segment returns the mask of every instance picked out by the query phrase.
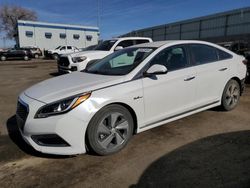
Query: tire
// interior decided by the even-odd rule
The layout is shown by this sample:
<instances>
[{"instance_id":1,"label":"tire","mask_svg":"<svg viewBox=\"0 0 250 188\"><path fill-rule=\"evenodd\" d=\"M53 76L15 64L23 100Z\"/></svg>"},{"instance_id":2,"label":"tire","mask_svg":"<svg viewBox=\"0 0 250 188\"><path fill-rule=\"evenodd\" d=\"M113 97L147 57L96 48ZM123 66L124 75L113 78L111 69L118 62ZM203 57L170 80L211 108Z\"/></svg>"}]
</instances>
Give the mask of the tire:
<instances>
[{"instance_id":1,"label":"tire","mask_svg":"<svg viewBox=\"0 0 250 188\"><path fill-rule=\"evenodd\" d=\"M240 97L240 87L239 83L235 80L230 80L226 85L223 92L222 98L222 102L221 106L223 110L228 111L233 110L237 105L239 101Z\"/></svg>"},{"instance_id":2,"label":"tire","mask_svg":"<svg viewBox=\"0 0 250 188\"><path fill-rule=\"evenodd\" d=\"M90 122L88 126L86 135L87 137L86 141L89 149L99 155L109 155L115 153L119 151L125 147L132 136L134 126L133 119L130 113L127 109L122 106L118 105L111 105L106 107L105 107L96 113Z\"/></svg>"},{"instance_id":3,"label":"tire","mask_svg":"<svg viewBox=\"0 0 250 188\"><path fill-rule=\"evenodd\" d=\"M39 57L38 53L37 55L36 53L34 56L35 59L38 59Z\"/></svg>"},{"instance_id":4,"label":"tire","mask_svg":"<svg viewBox=\"0 0 250 188\"><path fill-rule=\"evenodd\" d=\"M29 57L28 56L24 56L24 60L27 61L29 60Z\"/></svg>"},{"instance_id":5,"label":"tire","mask_svg":"<svg viewBox=\"0 0 250 188\"><path fill-rule=\"evenodd\" d=\"M53 54L52 56L54 60L58 60L59 56L58 54Z\"/></svg>"},{"instance_id":6,"label":"tire","mask_svg":"<svg viewBox=\"0 0 250 188\"><path fill-rule=\"evenodd\" d=\"M0 59L1 57L1 61L6 61L6 57L5 56L1 56Z\"/></svg>"}]
</instances>

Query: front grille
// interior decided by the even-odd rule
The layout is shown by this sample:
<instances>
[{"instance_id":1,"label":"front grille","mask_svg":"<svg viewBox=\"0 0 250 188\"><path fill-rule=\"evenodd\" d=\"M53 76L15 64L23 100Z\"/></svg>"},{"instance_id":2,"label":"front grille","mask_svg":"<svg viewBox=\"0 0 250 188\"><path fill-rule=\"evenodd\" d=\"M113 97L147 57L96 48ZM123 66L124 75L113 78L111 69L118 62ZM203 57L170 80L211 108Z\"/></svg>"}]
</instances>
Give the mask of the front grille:
<instances>
[{"instance_id":1,"label":"front grille","mask_svg":"<svg viewBox=\"0 0 250 188\"><path fill-rule=\"evenodd\" d=\"M69 66L69 62L68 57L60 57L58 61L58 65L68 67Z\"/></svg>"},{"instance_id":2,"label":"front grille","mask_svg":"<svg viewBox=\"0 0 250 188\"><path fill-rule=\"evenodd\" d=\"M28 107L23 104L22 103L18 101L17 105L17 109L16 113L18 126L19 126L21 130L23 130L25 122L27 118L28 114Z\"/></svg>"}]
</instances>

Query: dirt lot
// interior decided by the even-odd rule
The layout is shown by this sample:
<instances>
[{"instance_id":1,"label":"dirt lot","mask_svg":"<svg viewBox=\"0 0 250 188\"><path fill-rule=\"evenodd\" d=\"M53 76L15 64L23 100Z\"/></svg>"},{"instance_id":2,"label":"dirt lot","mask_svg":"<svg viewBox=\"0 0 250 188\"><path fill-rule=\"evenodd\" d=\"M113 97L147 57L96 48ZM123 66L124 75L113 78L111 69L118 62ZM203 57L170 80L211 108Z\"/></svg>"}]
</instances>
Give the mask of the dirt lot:
<instances>
[{"instance_id":1,"label":"dirt lot","mask_svg":"<svg viewBox=\"0 0 250 188\"><path fill-rule=\"evenodd\" d=\"M91 155L83 155L66 157L62 156L44 155L34 151L24 143L19 134L15 131L16 125L14 116L15 112L17 96L24 89L35 83L50 77L56 76L56 63L48 61L44 62L37 61L20 63L15 62L0 64L0 121L1 125L0 130L0 187L7 187L127 187L246 187L250 187L250 86L248 85L238 107L234 110L230 112L223 112L216 110L209 110L165 125L134 136L128 146L123 150L115 155L103 157Z\"/></svg>"}]
</instances>

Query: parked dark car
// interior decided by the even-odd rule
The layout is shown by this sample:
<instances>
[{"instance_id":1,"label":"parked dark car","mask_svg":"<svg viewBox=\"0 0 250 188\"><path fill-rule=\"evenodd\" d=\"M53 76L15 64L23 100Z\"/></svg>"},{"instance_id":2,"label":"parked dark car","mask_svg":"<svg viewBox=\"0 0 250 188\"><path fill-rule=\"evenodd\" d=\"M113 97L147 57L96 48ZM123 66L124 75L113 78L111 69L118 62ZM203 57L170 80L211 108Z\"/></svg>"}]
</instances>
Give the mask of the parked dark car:
<instances>
[{"instance_id":1,"label":"parked dark car","mask_svg":"<svg viewBox=\"0 0 250 188\"><path fill-rule=\"evenodd\" d=\"M4 52L0 52L0 60L3 61L7 60L8 59L19 59L30 60L28 59L32 58L32 54L30 50L14 49L10 49Z\"/></svg>"},{"instance_id":2,"label":"parked dark car","mask_svg":"<svg viewBox=\"0 0 250 188\"><path fill-rule=\"evenodd\" d=\"M28 47L23 47L19 49L25 50L29 50L32 54L32 57L37 59L38 58L43 55L41 49L37 47L32 47L26 46Z\"/></svg>"},{"instance_id":3,"label":"parked dark car","mask_svg":"<svg viewBox=\"0 0 250 188\"><path fill-rule=\"evenodd\" d=\"M229 41L231 42L227 42L217 43L220 45L240 55L242 55L246 57L250 52L250 44L248 42L244 41Z\"/></svg>"}]
</instances>

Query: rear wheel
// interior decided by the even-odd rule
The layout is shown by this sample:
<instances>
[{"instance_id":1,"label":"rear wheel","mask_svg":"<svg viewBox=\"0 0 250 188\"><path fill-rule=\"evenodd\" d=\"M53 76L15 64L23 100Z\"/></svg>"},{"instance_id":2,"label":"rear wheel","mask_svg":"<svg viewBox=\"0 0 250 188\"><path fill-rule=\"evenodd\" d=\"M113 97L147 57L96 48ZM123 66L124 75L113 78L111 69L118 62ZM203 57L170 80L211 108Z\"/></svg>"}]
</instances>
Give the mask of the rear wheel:
<instances>
[{"instance_id":1,"label":"rear wheel","mask_svg":"<svg viewBox=\"0 0 250 188\"><path fill-rule=\"evenodd\" d=\"M5 56L1 56L1 61L6 61L6 57Z\"/></svg>"},{"instance_id":2,"label":"rear wheel","mask_svg":"<svg viewBox=\"0 0 250 188\"><path fill-rule=\"evenodd\" d=\"M235 80L230 80L225 87L225 88L223 92L222 101L222 105L223 110L229 111L235 108L237 105L239 101L240 95L240 88L239 83Z\"/></svg>"},{"instance_id":3,"label":"rear wheel","mask_svg":"<svg viewBox=\"0 0 250 188\"><path fill-rule=\"evenodd\" d=\"M119 105L110 105L100 110L91 120L87 130L87 140L88 144L92 150L96 153L100 155L107 155L115 153L124 148L130 139L132 135L134 126L133 119L129 111L125 108Z\"/></svg>"}]
</instances>

